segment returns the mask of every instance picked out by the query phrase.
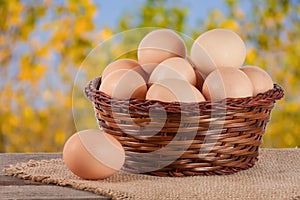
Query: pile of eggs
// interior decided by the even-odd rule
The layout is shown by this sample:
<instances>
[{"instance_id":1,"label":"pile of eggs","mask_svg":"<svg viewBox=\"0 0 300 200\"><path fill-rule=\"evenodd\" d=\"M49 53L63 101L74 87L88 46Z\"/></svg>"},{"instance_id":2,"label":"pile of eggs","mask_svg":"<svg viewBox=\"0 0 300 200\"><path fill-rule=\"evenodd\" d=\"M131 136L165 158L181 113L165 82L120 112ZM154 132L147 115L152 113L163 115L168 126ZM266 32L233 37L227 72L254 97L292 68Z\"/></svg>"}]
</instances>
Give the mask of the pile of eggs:
<instances>
[{"instance_id":1,"label":"pile of eggs","mask_svg":"<svg viewBox=\"0 0 300 200\"><path fill-rule=\"evenodd\" d=\"M138 47L137 54L138 61L130 59L119 59L109 64L103 71L99 90L112 97L121 99L134 98L167 102L200 102L208 100L219 100L227 98L240 98L252 96L265 92L273 88L273 82L271 78L265 71L258 67L254 66L243 66L246 56L246 48L242 39L234 32L228 29L222 29L220 28L207 31L199 36L194 42L190 50L190 56L187 55L187 48L182 38L175 32L169 29L161 29L155 30L147 34L141 41Z\"/></svg>"},{"instance_id":2,"label":"pile of eggs","mask_svg":"<svg viewBox=\"0 0 300 200\"><path fill-rule=\"evenodd\" d=\"M101 78L101 84L99 90L112 97L121 99L136 98L150 100L157 100L165 102L200 102L208 100L220 100L226 98L239 98L253 96L267 91L273 88L273 83L271 78L265 71L258 67L254 66L243 66L246 55L246 50L245 45L241 38L235 33L230 30L224 29L216 29L205 32L196 39L190 50L190 55L188 57L185 44L178 34L171 30L165 29L160 29L151 32L144 37L139 45L137 53L138 61L130 59L120 59L113 62L108 65L103 72ZM125 161L125 153L123 148L119 142L112 136L100 130L85 130L72 135L65 144L63 152L63 158L66 165L72 172L82 178L89 179L101 179L106 178L116 173L123 165Z\"/></svg>"}]
</instances>

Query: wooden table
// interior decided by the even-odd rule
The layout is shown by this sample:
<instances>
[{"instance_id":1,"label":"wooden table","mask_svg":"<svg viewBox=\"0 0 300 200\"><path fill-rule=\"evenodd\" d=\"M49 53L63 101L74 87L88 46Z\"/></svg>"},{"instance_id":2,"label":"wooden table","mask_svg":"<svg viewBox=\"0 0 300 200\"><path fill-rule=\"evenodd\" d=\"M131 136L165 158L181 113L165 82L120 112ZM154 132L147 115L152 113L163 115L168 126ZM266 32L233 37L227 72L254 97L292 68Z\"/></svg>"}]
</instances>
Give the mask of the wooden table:
<instances>
[{"instance_id":1,"label":"wooden table","mask_svg":"<svg viewBox=\"0 0 300 200\"><path fill-rule=\"evenodd\" d=\"M78 200L83 199L100 199L102 200L111 198L98 195L90 192L78 190L68 187L63 187L52 185L46 185L38 182L34 182L29 180L25 180L10 176L6 176L2 171L3 168L7 167L12 164L13 165L19 162L26 162L32 159L39 160L43 159L60 158L63 156L58 153L48 153L26 154L15 154L7 153L5 154L0 154L0 199L48 199L74 199Z\"/></svg>"}]
</instances>

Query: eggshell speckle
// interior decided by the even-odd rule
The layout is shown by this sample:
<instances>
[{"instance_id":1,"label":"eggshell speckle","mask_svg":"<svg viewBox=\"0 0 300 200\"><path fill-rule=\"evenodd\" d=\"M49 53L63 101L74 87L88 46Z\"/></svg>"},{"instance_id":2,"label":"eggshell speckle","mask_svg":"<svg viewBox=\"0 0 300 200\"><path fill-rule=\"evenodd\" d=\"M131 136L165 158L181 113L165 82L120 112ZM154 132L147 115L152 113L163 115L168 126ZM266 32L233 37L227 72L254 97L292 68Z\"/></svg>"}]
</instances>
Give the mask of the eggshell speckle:
<instances>
[{"instance_id":1,"label":"eggshell speckle","mask_svg":"<svg viewBox=\"0 0 300 200\"><path fill-rule=\"evenodd\" d=\"M227 98L239 98L248 97L253 95L253 87L251 82L247 75L240 70L236 68L228 67L222 67L215 70L209 74L206 78L204 82L202 91L204 96L209 100L219 100Z\"/></svg>"},{"instance_id":2,"label":"eggshell speckle","mask_svg":"<svg viewBox=\"0 0 300 200\"><path fill-rule=\"evenodd\" d=\"M184 42L180 36L175 32L169 29L159 29L151 32L146 35L141 41L138 47L137 56L138 56L138 60L142 67L146 72L150 74L158 64L167 59L173 57L186 57L186 47Z\"/></svg>"},{"instance_id":3,"label":"eggshell speckle","mask_svg":"<svg viewBox=\"0 0 300 200\"><path fill-rule=\"evenodd\" d=\"M224 29L218 28L220 29L214 29L206 32L202 34L196 39L191 48L191 56L190 54L191 59L195 64L198 70L206 75L207 75L211 72L219 67L233 67L238 68L242 66L244 62L246 55L246 48L244 43L240 37L234 32L228 29Z\"/></svg>"},{"instance_id":4,"label":"eggshell speckle","mask_svg":"<svg viewBox=\"0 0 300 200\"><path fill-rule=\"evenodd\" d=\"M63 158L64 162L68 168L75 174L80 177L86 179L103 179L113 175L122 167L125 161L125 153L121 145L114 137L99 130L83 130L72 135L67 141L64 146L63 153Z\"/></svg>"},{"instance_id":5,"label":"eggshell speckle","mask_svg":"<svg viewBox=\"0 0 300 200\"><path fill-rule=\"evenodd\" d=\"M248 77L252 83L253 87L253 91L254 91L253 95L255 96L260 93L263 93L274 88L272 79L267 72L260 68L256 66L242 66L244 67L240 68Z\"/></svg>"}]
</instances>

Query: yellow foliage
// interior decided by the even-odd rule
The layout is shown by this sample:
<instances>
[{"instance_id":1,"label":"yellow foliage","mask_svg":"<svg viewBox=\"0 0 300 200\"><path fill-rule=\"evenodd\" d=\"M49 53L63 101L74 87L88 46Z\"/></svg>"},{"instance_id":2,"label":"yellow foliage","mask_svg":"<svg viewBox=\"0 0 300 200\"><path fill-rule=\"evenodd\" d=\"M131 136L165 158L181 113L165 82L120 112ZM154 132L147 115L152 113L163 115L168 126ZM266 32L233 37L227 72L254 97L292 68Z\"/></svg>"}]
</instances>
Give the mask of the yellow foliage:
<instances>
[{"instance_id":1,"label":"yellow foliage","mask_svg":"<svg viewBox=\"0 0 300 200\"><path fill-rule=\"evenodd\" d=\"M64 47L64 43L66 42L70 35L72 30L71 29L71 20L69 17L65 17L59 21L55 22L53 22L53 27L48 27L53 29L52 34L52 41L51 45L56 51L61 52Z\"/></svg>"},{"instance_id":2,"label":"yellow foliage","mask_svg":"<svg viewBox=\"0 0 300 200\"><path fill-rule=\"evenodd\" d=\"M249 65L254 65L255 62L257 58L257 51L253 48L251 48L247 50L247 54L245 63Z\"/></svg>"},{"instance_id":3,"label":"yellow foliage","mask_svg":"<svg viewBox=\"0 0 300 200\"><path fill-rule=\"evenodd\" d=\"M26 106L23 111L23 116L24 120L25 120L29 122L33 121L35 115L33 109L31 107L27 106Z\"/></svg>"},{"instance_id":4,"label":"yellow foliage","mask_svg":"<svg viewBox=\"0 0 300 200\"><path fill-rule=\"evenodd\" d=\"M65 132L61 130L57 130L54 135L56 136L54 136L55 138L55 143L59 145L63 145L66 139L66 137Z\"/></svg>"},{"instance_id":5,"label":"yellow foliage","mask_svg":"<svg viewBox=\"0 0 300 200\"><path fill-rule=\"evenodd\" d=\"M7 59L7 57L9 54L8 49L0 49L0 60L4 60L6 57Z\"/></svg>"},{"instance_id":6,"label":"yellow foliage","mask_svg":"<svg viewBox=\"0 0 300 200\"><path fill-rule=\"evenodd\" d=\"M103 28L99 35L100 39L101 40L105 40L103 41L107 40L113 36L112 30L108 28Z\"/></svg>"},{"instance_id":7,"label":"yellow foliage","mask_svg":"<svg viewBox=\"0 0 300 200\"><path fill-rule=\"evenodd\" d=\"M46 71L47 66L44 65L40 63L32 65L31 64L29 60L29 58L25 58L27 59L22 60L20 64L21 64L20 68L21 70L19 74L19 79L22 81L29 81L30 83L34 84L43 77Z\"/></svg>"},{"instance_id":8,"label":"yellow foliage","mask_svg":"<svg viewBox=\"0 0 300 200\"><path fill-rule=\"evenodd\" d=\"M236 32L240 32L240 26L236 20L232 19L227 19L227 20L222 22L220 25L221 28L227 28L232 30Z\"/></svg>"},{"instance_id":9,"label":"yellow foliage","mask_svg":"<svg viewBox=\"0 0 300 200\"><path fill-rule=\"evenodd\" d=\"M87 22L87 21L86 17L82 16L81 16L79 17L78 17L75 23L75 25L74 34L81 35L86 32L92 30L93 26L92 27L92 23Z\"/></svg>"},{"instance_id":10,"label":"yellow foliage","mask_svg":"<svg viewBox=\"0 0 300 200\"><path fill-rule=\"evenodd\" d=\"M8 117L7 115L7 123L11 126L15 127L19 126L21 121L20 122L20 117L19 119L16 115L12 115Z\"/></svg>"},{"instance_id":11,"label":"yellow foliage","mask_svg":"<svg viewBox=\"0 0 300 200\"><path fill-rule=\"evenodd\" d=\"M9 26L15 26L20 23L22 18L21 19L21 14L24 9L24 5L21 2L17 1L8 1L8 11L10 15L9 20L8 18L7 24L9 24Z\"/></svg>"},{"instance_id":12,"label":"yellow foliage","mask_svg":"<svg viewBox=\"0 0 300 200\"><path fill-rule=\"evenodd\" d=\"M0 34L0 46L4 45L6 41L6 39L4 35ZM0 50L0 52L1 52L1 51ZM0 56L0 58L1 58L1 57Z\"/></svg>"},{"instance_id":13,"label":"yellow foliage","mask_svg":"<svg viewBox=\"0 0 300 200\"><path fill-rule=\"evenodd\" d=\"M35 52L36 56L41 58L48 59L49 59L50 55L48 46L43 46L40 48L41 45L39 45L36 50Z\"/></svg>"},{"instance_id":14,"label":"yellow foliage","mask_svg":"<svg viewBox=\"0 0 300 200\"><path fill-rule=\"evenodd\" d=\"M68 1L67 5L67 9L71 11L73 13L78 13L79 11L79 7L76 0L70 0L72 1Z\"/></svg>"},{"instance_id":15,"label":"yellow foliage","mask_svg":"<svg viewBox=\"0 0 300 200\"><path fill-rule=\"evenodd\" d=\"M0 112L1 110L4 114L5 113L10 111L10 106L12 102L11 101L15 99L16 96L11 84L8 84L7 86L0 91L1 96L0 97L1 103Z\"/></svg>"},{"instance_id":16,"label":"yellow foliage","mask_svg":"<svg viewBox=\"0 0 300 200\"><path fill-rule=\"evenodd\" d=\"M248 48L245 64L258 65L268 70L274 81L285 88L285 99L277 102L272 114L271 120L267 127L263 147L291 147L300 146L300 116L299 112L300 70L299 60L300 54L299 22L300 5L289 5L285 10L283 5L287 1L280 1L270 4L261 4L261 9L255 9L256 3L249 0L251 6L247 10L243 10L236 1L226 1L228 12L215 9L194 29L185 25L187 14L185 8L167 6L166 1L162 0L158 3L148 0L132 18L124 16L120 19L120 26L114 29L108 26L100 30L95 30L97 26L94 21L94 17L98 9L92 1L80 0L68 0L59 5L48 0L42 1L10 1L2 1L0 12L0 61L1 67L0 81L1 85L0 98L0 151L9 152L61 151L64 143L69 136L75 132L75 127L71 110L73 101L71 97L72 88L76 72L94 45L101 41L109 41L116 31L124 31L131 28L142 28L146 26L154 26L167 27L188 32L198 35L206 30L220 27L229 28L237 32L247 42ZM136 52L131 49L138 43L139 34L114 44L114 52L110 51L109 45L103 47L95 59L90 63L91 67L87 74L86 82L100 74L103 69L112 59L124 57L135 58ZM88 112L94 112L91 103L83 96L82 88L78 88L80 95L76 96L76 107L78 116L77 127L94 126L95 117ZM39 35L42 39L36 40L33 36L34 31L44 31ZM23 44L28 47L22 49Z\"/></svg>"}]
</instances>

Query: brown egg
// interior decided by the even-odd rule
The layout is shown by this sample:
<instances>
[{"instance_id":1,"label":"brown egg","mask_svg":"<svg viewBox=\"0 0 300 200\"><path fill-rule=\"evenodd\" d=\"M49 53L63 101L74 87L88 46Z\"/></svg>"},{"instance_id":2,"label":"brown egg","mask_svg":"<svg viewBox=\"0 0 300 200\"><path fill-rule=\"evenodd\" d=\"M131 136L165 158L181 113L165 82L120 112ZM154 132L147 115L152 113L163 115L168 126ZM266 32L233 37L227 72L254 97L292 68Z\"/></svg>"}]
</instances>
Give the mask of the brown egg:
<instances>
[{"instance_id":1,"label":"brown egg","mask_svg":"<svg viewBox=\"0 0 300 200\"><path fill-rule=\"evenodd\" d=\"M155 83L150 87L146 95L146 99L149 100L156 100L164 102L198 102L205 101L205 99L198 89L185 80L177 79L165 79Z\"/></svg>"},{"instance_id":2,"label":"brown egg","mask_svg":"<svg viewBox=\"0 0 300 200\"><path fill-rule=\"evenodd\" d=\"M196 76L196 85L195 85L197 89L201 92L202 92L202 89L206 76L202 73L196 69L194 69Z\"/></svg>"},{"instance_id":3,"label":"brown egg","mask_svg":"<svg viewBox=\"0 0 300 200\"><path fill-rule=\"evenodd\" d=\"M102 76L101 80L103 81L108 74L110 74L110 73L120 69L124 69L133 70L140 74L146 81L148 78L148 77L147 73L143 70L138 62L134 60L130 59L119 59L109 64L104 70L102 74Z\"/></svg>"},{"instance_id":4,"label":"brown egg","mask_svg":"<svg viewBox=\"0 0 300 200\"><path fill-rule=\"evenodd\" d=\"M246 48L244 43L240 37L234 32L228 29L222 29L214 29L206 32L202 34L196 39L191 48L191 53L190 55L191 59L195 64L197 69L204 74L207 75L211 72L219 67L233 67L238 68L242 66L244 62L246 55Z\"/></svg>"},{"instance_id":5,"label":"brown egg","mask_svg":"<svg viewBox=\"0 0 300 200\"><path fill-rule=\"evenodd\" d=\"M203 86L202 92L206 99L211 100L219 100L227 98L239 98L248 97L253 95L253 87L251 82L247 75L240 70L236 68L228 67L222 67L215 70L208 75L205 80Z\"/></svg>"},{"instance_id":6,"label":"brown egg","mask_svg":"<svg viewBox=\"0 0 300 200\"><path fill-rule=\"evenodd\" d=\"M135 71L133 70L119 69L107 75L107 76L103 81L100 86L99 90L110 96L114 98L124 99L135 98L144 99L147 91L147 86L145 81L141 75Z\"/></svg>"},{"instance_id":7,"label":"brown egg","mask_svg":"<svg viewBox=\"0 0 300 200\"><path fill-rule=\"evenodd\" d=\"M201 92L202 90L203 84L206 77L206 75L205 75L201 72L198 70L197 70L196 66L190 58L191 57L187 56L186 59L191 65L193 67L195 75L196 75L196 85L195 85L197 89Z\"/></svg>"},{"instance_id":8,"label":"brown egg","mask_svg":"<svg viewBox=\"0 0 300 200\"><path fill-rule=\"evenodd\" d=\"M167 59L173 57L180 57L184 58L186 55L186 47L184 42L180 36L175 32L169 29L159 29L151 32L146 35L141 41L139 45L137 54L138 60L142 67L146 72L150 74L158 64Z\"/></svg>"},{"instance_id":9,"label":"brown egg","mask_svg":"<svg viewBox=\"0 0 300 200\"><path fill-rule=\"evenodd\" d=\"M178 57L173 57L166 60L165 60L158 65L151 74L149 78L149 83L153 83L158 82L165 79L182 79L188 81L191 85L196 85L196 75L193 68L190 63L186 60L182 58Z\"/></svg>"},{"instance_id":10,"label":"brown egg","mask_svg":"<svg viewBox=\"0 0 300 200\"><path fill-rule=\"evenodd\" d=\"M76 175L82 178L87 179L103 179L111 176L116 173L120 170L124 163L125 159L125 154L124 150L121 145L114 137L99 130L83 130L72 135L67 141L64 146L63 153L63 159L68 169L69 169Z\"/></svg>"},{"instance_id":11,"label":"brown egg","mask_svg":"<svg viewBox=\"0 0 300 200\"><path fill-rule=\"evenodd\" d=\"M274 88L272 79L267 72L260 68L256 66L242 66L244 67L240 68L248 77L252 83L253 87L253 91L254 91L253 95L255 96L260 93L263 93Z\"/></svg>"}]
</instances>

